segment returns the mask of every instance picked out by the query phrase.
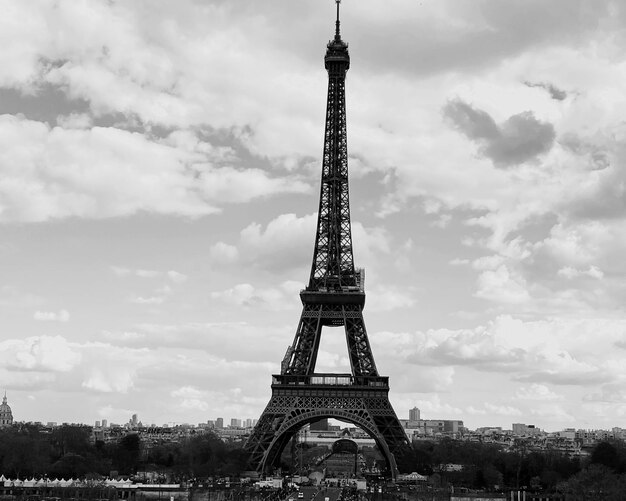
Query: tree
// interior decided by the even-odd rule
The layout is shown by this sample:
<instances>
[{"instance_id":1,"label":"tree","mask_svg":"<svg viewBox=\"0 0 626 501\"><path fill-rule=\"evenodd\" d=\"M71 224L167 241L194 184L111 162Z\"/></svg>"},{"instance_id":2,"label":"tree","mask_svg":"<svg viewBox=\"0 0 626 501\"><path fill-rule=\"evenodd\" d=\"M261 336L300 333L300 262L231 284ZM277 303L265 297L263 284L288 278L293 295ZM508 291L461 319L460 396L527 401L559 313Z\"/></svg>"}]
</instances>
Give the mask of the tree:
<instances>
[{"instance_id":1,"label":"tree","mask_svg":"<svg viewBox=\"0 0 626 501\"><path fill-rule=\"evenodd\" d=\"M605 466L613 471L617 471L620 466L620 458L617 449L611 443L605 442L601 442L594 448L591 454L590 461L591 464L597 464Z\"/></svg>"},{"instance_id":2,"label":"tree","mask_svg":"<svg viewBox=\"0 0 626 501\"><path fill-rule=\"evenodd\" d=\"M91 428L83 425L63 425L53 429L50 435L49 441L58 459L69 453L82 455L92 451L93 447L90 442Z\"/></svg>"},{"instance_id":3,"label":"tree","mask_svg":"<svg viewBox=\"0 0 626 501\"><path fill-rule=\"evenodd\" d=\"M0 467L3 474L17 478L30 477L45 474L49 465L50 447L48 442L36 426L26 425L21 425L0 430Z\"/></svg>"},{"instance_id":4,"label":"tree","mask_svg":"<svg viewBox=\"0 0 626 501\"><path fill-rule=\"evenodd\" d=\"M138 434L133 433L125 435L121 438L114 451L113 458L113 462L114 466L117 466L119 472L123 474L128 475L135 473L139 464L141 452L141 442Z\"/></svg>"},{"instance_id":5,"label":"tree","mask_svg":"<svg viewBox=\"0 0 626 501\"><path fill-rule=\"evenodd\" d=\"M604 465L598 464L590 464L589 466L578 473L565 482L559 484L559 491L567 496L566 499L574 501L583 500L594 500L598 499L607 500L619 500L623 499L623 493L626 492L626 477L623 475L617 475Z\"/></svg>"},{"instance_id":6,"label":"tree","mask_svg":"<svg viewBox=\"0 0 626 501\"><path fill-rule=\"evenodd\" d=\"M83 478L86 474L91 472L91 466L88 461L87 462L83 456L70 452L61 457L58 461L54 462L49 469L49 475L53 477L69 479L70 478Z\"/></svg>"}]
</instances>

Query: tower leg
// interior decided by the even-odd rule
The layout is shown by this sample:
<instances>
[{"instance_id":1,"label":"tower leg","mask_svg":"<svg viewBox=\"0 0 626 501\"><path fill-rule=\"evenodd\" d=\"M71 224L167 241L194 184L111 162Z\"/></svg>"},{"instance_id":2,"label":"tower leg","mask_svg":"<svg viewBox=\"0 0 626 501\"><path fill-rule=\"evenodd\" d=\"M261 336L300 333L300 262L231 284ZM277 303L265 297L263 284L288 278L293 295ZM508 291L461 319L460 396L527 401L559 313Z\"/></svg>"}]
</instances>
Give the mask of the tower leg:
<instances>
[{"instance_id":1,"label":"tower leg","mask_svg":"<svg viewBox=\"0 0 626 501\"><path fill-rule=\"evenodd\" d=\"M344 305L344 322L349 355L353 374L361 376L373 376L378 374L367 335L361 307L358 305Z\"/></svg>"}]
</instances>

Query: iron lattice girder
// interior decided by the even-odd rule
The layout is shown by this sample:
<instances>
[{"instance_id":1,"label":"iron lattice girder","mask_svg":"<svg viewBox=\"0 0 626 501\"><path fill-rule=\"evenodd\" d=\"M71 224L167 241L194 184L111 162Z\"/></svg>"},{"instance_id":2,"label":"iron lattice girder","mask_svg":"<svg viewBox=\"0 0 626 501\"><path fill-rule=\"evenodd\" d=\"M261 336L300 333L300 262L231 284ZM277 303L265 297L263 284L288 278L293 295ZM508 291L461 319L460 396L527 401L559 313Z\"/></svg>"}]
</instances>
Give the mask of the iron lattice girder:
<instances>
[{"instance_id":1,"label":"iron lattice girder","mask_svg":"<svg viewBox=\"0 0 626 501\"><path fill-rule=\"evenodd\" d=\"M329 70L329 81L320 197L315 247L309 287L316 289L356 285L352 247L349 200L347 139L345 101L345 70L334 76Z\"/></svg>"},{"instance_id":2,"label":"iron lattice girder","mask_svg":"<svg viewBox=\"0 0 626 501\"><path fill-rule=\"evenodd\" d=\"M352 373L356 376L377 376L378 374L369 342L362 313L363 304L358 302L351 304L339 302L334 304L322 303L305 303L291 350L291 356L284 370L284 374L299 375L305 375L312 374L315 367L323 326L344 326ZM352 294L349 296L363 296L360 294Z\"/></svg>"},{"instance_id":3,"label":"iron lattice girder","mask_svg":"<svg viewBox=\"0 0 626 501\"><path fill-rule=\"evenodd\" d=\"M283 449L296 432L305 424L324 418L334 418L350 422L363 429L373 438L383 454L391 471L396 471L396 457L406 453L410 448L410 444L388 399L388 386L375 389L356 389L350 386L318 385L301 387L277 384L272 386L273 392L272 397L246 444L246 449L252 461L259 466L259 471L266 471L278 464Z\"/></svg>"}]
</instances>

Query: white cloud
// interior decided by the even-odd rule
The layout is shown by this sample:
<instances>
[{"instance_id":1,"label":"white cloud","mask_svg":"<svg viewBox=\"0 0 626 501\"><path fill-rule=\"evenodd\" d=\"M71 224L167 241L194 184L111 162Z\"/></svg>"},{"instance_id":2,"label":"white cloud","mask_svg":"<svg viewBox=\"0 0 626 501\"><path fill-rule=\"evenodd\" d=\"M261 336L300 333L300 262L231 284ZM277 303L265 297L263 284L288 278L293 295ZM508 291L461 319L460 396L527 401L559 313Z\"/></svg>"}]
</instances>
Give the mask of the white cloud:
<instances>
[{"instance_id":1,"label":"white cloud","mask_svg":"<svg viewBox=\"0 0 626 501\"><path fill-rule=\"evenodd\" d=\"M123 276L127 276L132 273L132 270L131 270L127 268L116 266L111 266L111 269L115 275L123 277Z\"/></svg>"},{"instance_id":2,"label":"white cloud","mask_svg":"<svg viewBox=\"0 0 626 501\"><path fill-rule=\"evenodd\" d=\"M519 416L523 414L520 409L512 406L492 404L487 402L484 405L487 415L504 416Z\"/></svg>"},{"instance_id":3,"label":"white cloud","mask_svg":"<svg viewBox=\"0 0 626 501\"><path fill-rule=\"evenodd\" d=\"M165 300L164 296L151 296L147 297L139 296L135 296L128 299L130 302L138 304L153 305L162 304Z\"/></svg>"},{"instance_id":4,"label":"white cloud","mask_svg":"<svg viewBox=\"0 0 626 501\"><path fill-rule=\"evenodd\" d=\"M156 366L162 367L156 352L145 348L136 348L120 347L114 344L97 341L84 343L80 347L84 363L77 371L76 384L80 383L80 387L87 390L87 394L98 393L112 394L119 393L129 394L136 390L141 379L151 367Z\"/></svg>"},{"instance_id":5,"label":"white cloud","mask_svg":"<svg viewBox=\"0 0 626 501\"><path fill-rule=\"evenodd\" d=\"M203 392L194 387L188 386L184 386L171 392L171 396L179 400L179 405L184 409L193 410L197 410L205 412L210 408L209 404L207 400L207 395Z\"/></svg>"},{"instance_id":6,"label":"white cloud","mask_svg":"<svg viewBox=\"0 0 626 501\"><path fill-rule=\"evenodd\" d=\"M587 270L583 271L577 269L572 267L567 266L558 270L558 275L562 276L568 279L573 279L582 276L588 276L592 278L598 279L602 279L604 277L604 273L600 269L595 266L590 266Z\"/></svg>"},{"instance_id":7,"label":"white cloud","mask_svg":"<svg viewBox=\"0 0 626 501\"><path fill-rule=\"evenodd\" d=\"M40 311L36 311L34 315L35 320L45 321L49 321L68 322L70 318L70 313L66 310L62 309L57 312Z\"/></svg>"},{"instance_id":8,"label":"white cloud","mask_svg":"<svg viewBox=\"0 0 626 501\"><path fill-rule=\"evenodd\" d=\"M40 336L38 337L29 337L22 340L12 339L0 342L0 358L4 366L23 371L36 371L66 372L70 371L81 363L82 357L78 349L61 336Z\"/></svg>"},{"instance_id":9,"label":"white cloud","mask_svg":"<svg viewBox=\"0 0 626 501\"><path fill-rule=\"evenodd\" d=\"M418 392L425 396L434 393L449 393L454 386L457 375L455 368L450 366L446 367L438 366L405 366L402 371L398 371L393 367L398 363L394 358L378 357L377 354L379 349L375 352L378 366L390 375L393 369L393 377L391 378L394 390L403 393L409 393ZM456 416L462 415L458 412Z\"/></svg>"},{"instance_id":10,"label":"white cloud","mask_svg":"<svg viewBox=\"0 0 626 501\"><path fill-rule=\"evenodd\" d=\"M0 288L0 307L15 309L33 308L40 307L46 303L43 297L24 290L18 287L6 285L2 285Z\"/></svg>"},{"instance_id":11,"label":"white cloud","mask_svg":"<svg viewBox=\"0 0 626 501\"><path fill-rule=\"evenodd\" d=\"M583 397L584 402L618 403L622 404L626 402L626 392L620 384L610 383L600 387L598 391L586 393Z\"/></svg>"},{"instance_id":12,"label":"white cloud","mask_svg":"<svg viewBox=\"0 0 626 501\"><path fill-rule=\"evenodd\" d=\"M153 278L157 277L161 275L162 274L157 271L151 270L145 270L139 269L135 271L135 273L138 277L147 278Z\"/></svg>"},{"instance_id":13,"label":"white cloud","mask_svg":"<svg viewBox=\"0 0 626 501\"><path fill-rule=\"evenodd\" d=\"M455 266L462 266L467 265L471 262L470 261L469 259L461 258L455 258L450 261L449 262L450 265Z\"/></svg>"},{"instance_id":14,"label":"white cloud","mask_svg":"<svg viewBox=\"0 0 626 501\"><path fill-rule=\"evenodd\" d=\"M186 281L188 277L184 274L174 270L170 270L166 272L155 270L137 269L133 269L117 266L110 266L111 269L115 275L122 277L130 276L130 275L142 278L152 279L153 278L167 278L176 283L182 283Z\"/></svg>"},{"instance_id":15,"label":"white cloud","mask_svg":"<svg viewBox=\"0 0 626 501\"><path fill-rule=\"evenodd\" d=\"M209 256L211 260L219 264L230 264L234 263L238 260L239 256L239 252L236 246L231 245L223 242L218 242L211 247L209 252Z\"/></svg>"},{"instance_id":16,"label":"white cloud","mask_svg":"<svg viewBox=\"0 0 626 501\"><path fill-rule=\"evenodd\" d=\"M562 405L553 403L542 403L530 409L530 415L536 418L541 418L545 420L549 420L552 422L557 422L567 424L570 426L575 423L579 423L580 421L576 411L572 412L564 409Z\"/></svg>"},{"instance_id":17,"label":"white cloud","mask_svg":"<svg viewBox=\"0 0 626 501\"><path fill-rule=\"evenodd\" d=\"M474 260L472 263L472 268L479 270L496 270L505 262L505 257L501 255L492 255L488 256L484 256Z\"/></svg>"},{"instance_id":18,"label":"white cloud","mask_svg":"<svg viewBox=\"0 0 626 501\"><path fill-rule=\"evenodd\" d=\"M254 296L255 290L251 284L238 284L233 287L224 291L211 293L211 297L215 299L220 299L220 298L238 305L242 306L250 303Z\"/></svg>"},{"instance_id":19,"label":"white cloud","mask_svg":"<svg viewBox=\"0 0 626 501\"><path fill-rule=\"evenodd\" d=\"M104 337L112 341L133 341L145 339L145 334L136 332L116 332L104 331L103 334Z\"/></svg>"},{"instance_id":20,"label":"white cloud","mask_svg":"<svg viewBox=\"0 0 626 501\"><path fill-rule=\"evenodd\" d=\"M211 298L221 300L238 306L249 307L256 307L262 310L265 309L277 311L291 309L293 300L298 294L303 287L301 283L290 281L285 281L278 287L271 287L259 289L250 284L246 283L237 284L231 288L221 291L216 291L211 293Z\"/></svg>"},{"instance_id":21,"label":"white cloud","mask_svg":"<svg viewBox=\"0 0 626 501\"><path fill-rule=\"evenodd\" d=\"M58 126L64 129L90 129L92 126L92 117L85 113L70 113L72 114L58 116L56 121Z\"/></svg>"},{"instance_id":22,"label":"white cloud","mask_svg":"<svg viewBox=\"0 0 626 501\"><path fill-rule=\"evenodd\" d=\"M500 315L495 321L471 330L452 330L440 329L417 333L413 335L386 333L384 345L390 344L411 363L444 366L471 367L477 370L502 373L508 380L533 384L519 390L519 394L538 399L551 396L546 384L566 386L573 385L592 387L619 378L626 377L623 367L618 362L620 355L616 353L611 341L618 343L623 340L625 326L622 320L598 319L547 320L527 322ZM603 342L592 351L588 349L588 339L602 332Z\"/></svg>"},{"instance_id":23,"label":"white cloud","mask_svg":"<svg viewBox=\"0 0 626 501\"><path fill-rule=\"evenodd\" d=\"M501 265L495 270L490 270L484 271L479 275L478 284L478 288L476 292L476 297L487 299L492 301L513 304L519 304L526 303L530 298L525 282L523 277L513 272L505 265Z\"/></svg>"},{"instance_id":24,"label":"white cloud","mask_svg":"<svg viewBox=\"0 0 626 501\"><path fill-rule=\"evenodd\" d=\"M148 136L110 127L94 127L89 130L50 128L43 123L3 114L0 118L1 141L0 169L3 173L0 191L3 201L0 207L0 221L35 222L74 216L84 218L104 218L136 214L143 211L194 217L216 213L222 203L240 203L278 193L307 191L308 187L295 179L271 177L267 172L256 169L242 170L214 165L203 151L189 151L152 140Z\"/></svg>"},{"instance_id":25,"label":"white cloud","mask_svg":"<svg viewBox=\"0 0 626 501\"><path fill-rule=\"evenodd\" d=\"M264 170L250 168L238 170L230 167L224 167L219 169L209 170L201 176L203 194L209 199L221 203L239 203L246 202L256 198L269 196L275 193L306 193L310 191L309 185L296 179L290 178L270 178Z\"/></svg>"},{"instance_id":26,"label":"white cloud","mask_svg":"<svg viewBox=\"0 0 626 501\"><path fill-rule=\"evenodd\" d=\"M400 308L411 308L416 304L416 300L414 296L414 292L411 288L405 289L389 286L377 287L368 290L367 294L368 298L368 311L371 307L371 311L388 311Z\"/></svg>"},{"instance_id":27,"label":"white cloud","mask_svg":"<svg viewBox=\"0 0 626 501\"><path fill-rule=\"evenodd\" d=\"M41 123L4 115L0 119L3 140L0 167L4 174L0 188L4 201L0 214L1 220L33 222L72 216L95 218L118 216L132 214L142 210L195 216L216 212L215 208L203 200L195 182L184 173L185 163L191 161L192 155L156 143L139 134L110 128L95 127L89 130L67 130L56 127L52 129Z\"/></svg>"},{"instance_id":28,"label":"white cloud","mask_svg":"<svg viewBox=\"0 0 626 501\"><path fill-rule=\"evenodd\" d=\"M100 368L95 368L90 371L88 376L82 383L82 387L86 389L98 392L109 393L115 392L126 393L134 387L134 375L132 370L105 371Z\"/></svg>"},{"instance_id":29,"label":"white cloud","mask_svg":"<svg viewBox=\"0 0 626 501\"><path fill-rule=\"evenodd\" d=\"M237 258L246 263L270 269L296 267L300 266L308 260L305 256L309 256L313 249L316 220L317 215L313 214L299 218L294 214L282 214L269 222L264 229L260 223L252 223L240 231L239 241L236 247L223 242L218 242L211 247L210 255L222 263L233 262Z\"/></svg>"},{"instance_id":30,"label":"white cloud","mask_svg":"<svg viewBox=\"0 0 626 501\"><path fill-rule=\"evenodd\" d=\"M6 389L7 388L21 390L36 391L42 388L58 388L58 375L52 372L46 371L13 371L10 367L7 369L0 369L0 376Z\"/></svg>"},{"instance_id":31,"label":"white cloud","mask_svg":"<svg viewBox=\"0 0 626 501\"><path fill-rule=\"evenodd\" d=\"M182 283L186 281L188 277L184 274L176 271L175 270L171 270L167 272L167 276L175 283Z\"/></svg>"},{"instance_id":32,"label":"white cloud","mask_svg":"<svg viewBox=\"0 0 626 501\"><path fill-rule=\"evenodd\" d=\"M515 399L535 401L547 401L562 400L564 399L563 395L560 395L554 392L546 385L534 383L529 386L522 387L517 390L515 395Z\"/></svg>"}]
</instances>

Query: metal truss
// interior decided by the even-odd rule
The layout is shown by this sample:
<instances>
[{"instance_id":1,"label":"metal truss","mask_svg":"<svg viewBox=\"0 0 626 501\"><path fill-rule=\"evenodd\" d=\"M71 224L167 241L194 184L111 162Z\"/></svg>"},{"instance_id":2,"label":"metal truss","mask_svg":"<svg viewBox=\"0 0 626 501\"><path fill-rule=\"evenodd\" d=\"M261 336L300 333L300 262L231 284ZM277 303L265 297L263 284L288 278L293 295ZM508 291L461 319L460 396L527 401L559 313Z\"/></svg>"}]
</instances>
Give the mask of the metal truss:
<instances>
[{"instance_id":1,"label":"metal truss","mask_svg":"<svg viewBox=\"0 0 626 501\"><path fill-rule=\"evenodd\" d=\"M326 65L329 75L320 198L314 255L309 284L309 288L317 290L324 289L329 290L356 285L352 246L349 202L347 137L345 95L345 75L349 65L347 46L343 41L337 39L329 44L326 60Z\"/></svg>"},{"instance_id":2,"label":"metal truss","mask_svg":"<svg viewBox=\"0 0 626 501\"><path fill-rule=\"evenodd\" d=\"M293 375L303 375L312 374L314 370L322 332L322 327L326 325L339 326L344 326L352 373L356 376L377 376L378 374L369 342L362 313L362 304L309 304L305 303L303 309L297 331L290 352L290 357L282 373Z\"/></svg>"}]
</instances>

